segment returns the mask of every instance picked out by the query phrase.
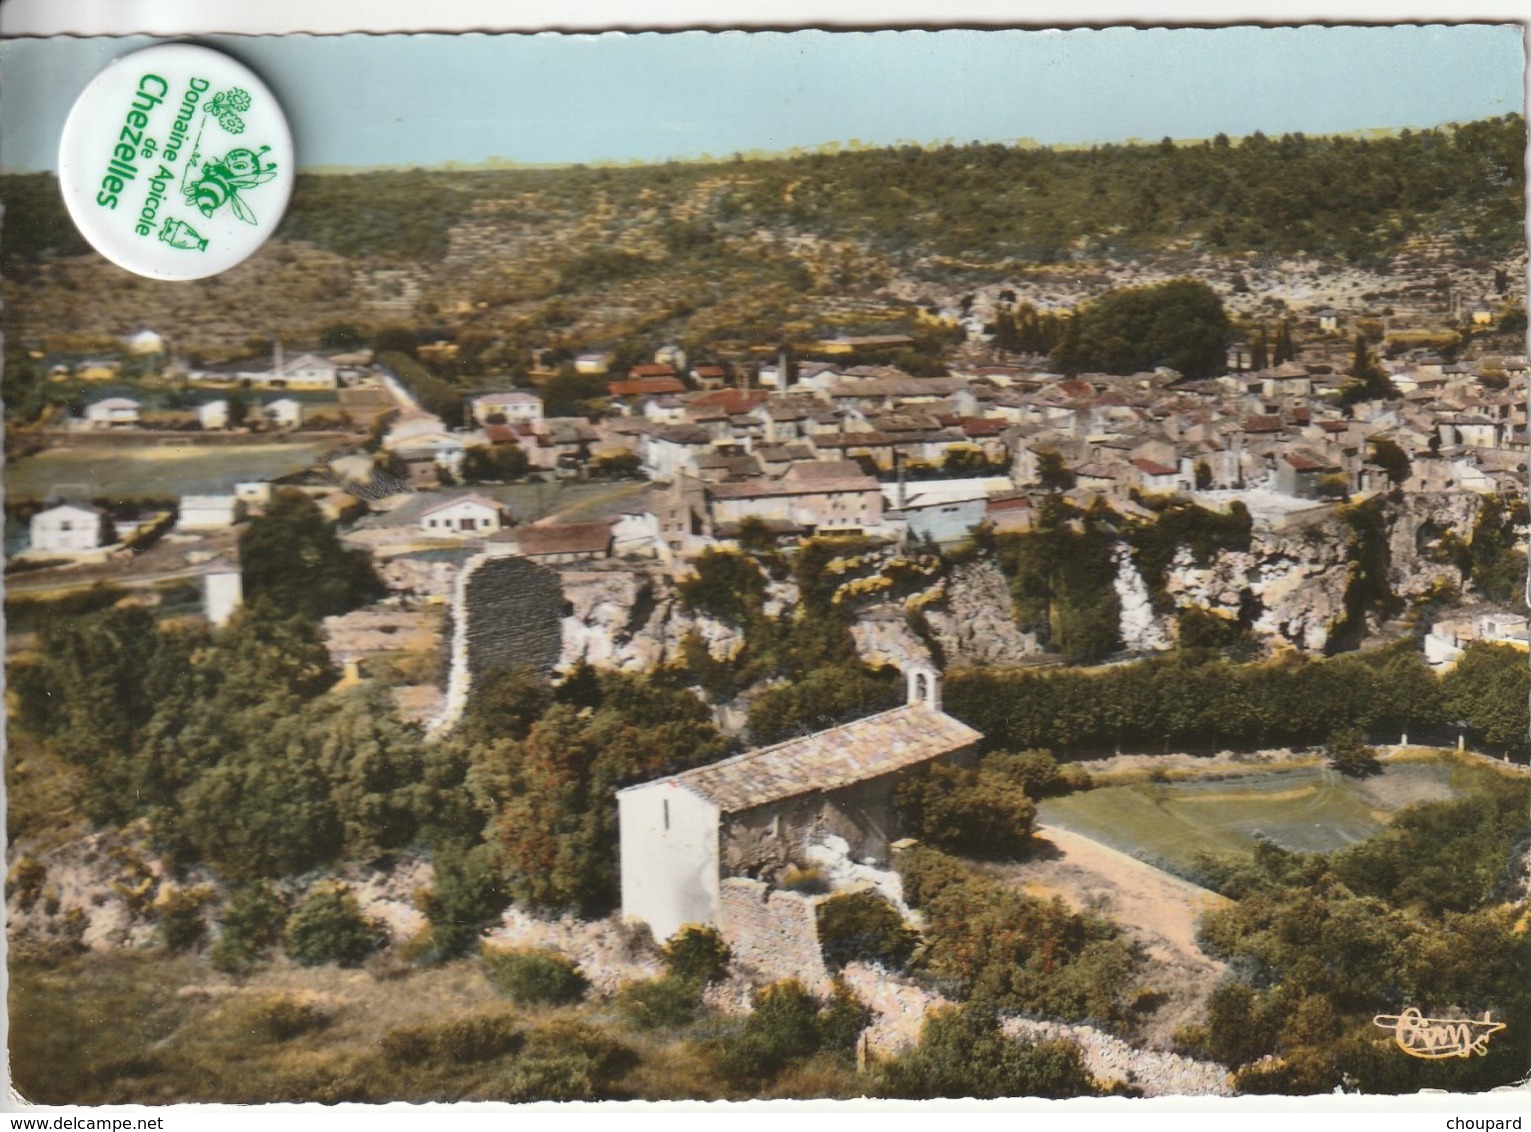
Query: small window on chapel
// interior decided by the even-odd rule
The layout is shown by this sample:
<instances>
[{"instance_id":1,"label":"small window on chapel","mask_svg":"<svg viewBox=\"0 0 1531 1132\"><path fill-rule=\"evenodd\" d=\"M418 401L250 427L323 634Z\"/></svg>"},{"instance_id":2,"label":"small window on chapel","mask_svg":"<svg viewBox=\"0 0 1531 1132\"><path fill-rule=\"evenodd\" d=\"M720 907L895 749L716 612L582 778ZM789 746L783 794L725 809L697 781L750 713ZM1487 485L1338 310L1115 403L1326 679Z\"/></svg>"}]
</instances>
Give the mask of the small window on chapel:
<instances>
[{"instance_id":1,"label":"small window on chapel","mask_svg":"<svg viewBox=\"0 0 1531 1132\"><path fill-rule=\"evenodd\" d=\"M670 826L670 815L668 801L666 798L662 803L663 829L668 832Z\"/></svg>"}]
</instances>

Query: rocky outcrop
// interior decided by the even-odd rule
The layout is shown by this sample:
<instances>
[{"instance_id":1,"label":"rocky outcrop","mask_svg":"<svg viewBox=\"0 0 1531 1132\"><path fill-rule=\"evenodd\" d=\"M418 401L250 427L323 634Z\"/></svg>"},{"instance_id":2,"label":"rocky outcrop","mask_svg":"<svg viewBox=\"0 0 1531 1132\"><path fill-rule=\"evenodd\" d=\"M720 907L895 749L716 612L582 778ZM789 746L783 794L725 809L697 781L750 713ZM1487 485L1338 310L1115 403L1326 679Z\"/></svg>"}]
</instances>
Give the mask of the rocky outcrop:
<instances>
[{"instance_id":1,"label":"rocky outcrop","mask_svg":"<svg viewBox=\"0 0 1531 1132\"><path fill-rule=\"evenodd\" d=\"M1137 652L1162 651L1170 646L1170 636L1160 616L1154 610L1148 588L1137 566L1129 547L1122 543L1112 554L1118 570L1113 583L1120 607L1120 635L1124 648Z\"/></svg>"},{"instance_id":2,"label":"rocky outcrop","mask_svg":"<svg viewBox=\"0 0 1531 1132\"><path fill-rule=\"evenodd\" d=\"M1307 652L1321 652L1344 613L1344 598L1351 579L1353 532L1338 508L1305 512L1276 526L1261 524L1252 534L1248 550L1226 551L1201 564L1183 547L1163 578L1164 592L1175 608L1198 607L1229 618L1249 617L1256 636ZM980 557L934 573L913 593L892 588L890 572L911 562L890 549L865 553L845 565L844 597L853 609L852 632L860 657L874 665L1010 666L1024 663L1044 652L1035 635L1022 632L1015 624L1007 579L992 558ZM697 632L717 660L730 658L744 645L741 629L685 609L669 569L660 564L585 563L559 571L566 603L556 670L565 672L580 663L631 671L648 671L680 660L686 635ZM1471 492L1410 496L1384 504L1392 592L1408 601L1463 582L1457 567L1433 560L1432 547L1445 532L1469 538L1482 502ZM1121 634L1126 649L1143 653L1163 650L1173 643L1172 617L1155 608L1151 596L1158 579L1143 579L1131 550L1124 544L1115 550L1115 591L1121 607ZM764 611L773 617L791 613L799 598L794 583L770 582Z\"/></svg>"},{"instance_id":3,"label":"rocky outcrop","mask_svg":"<svg viewBox=\"0 0 1531 1132\"><path fill-rule=\"evenodd\" d=\"M562 625L563 639L556 670L566 672L581 663L627 671L646 672L681 659L684 637L695 631L716 660L725 660L735 655L745 642L738 628L686 609L669 574L662 566L623 566L600 569L563 570L562 580L567 609Z\"/></svg>"},{"instance_id":4,"label":"rocky outcrop","mask_svg":"<svg viewBox=\"0 0 1531 1132\"><path fill-rule=\"evenodd\" d=\"M979 558L953 568L947 580L943 598L923 608L925 619L947 666L1013 666L1044 651L1033 633L1022 633L1015 623L1008 582L996 563L991 558Z\"/></svg>"},{"instance_id":5,"label":"rocky outcrop","mask_svg":"<svg viewBox=\"0 0 1531 1132\"><path fill-rule=\"evenodd\" d=\"M1256 527L1248 551L1223 552L1205 566L1196 563L1187 549L1180 548L1167 574L1164 588L1177 607L1199 607L1233 619L1255 602L1253 628L1255 635L1281 641L1305 652L1322 652L1344 611L1344 597L1352 575L1352 530L1337 508L1294 519L1279 527ZM1389 583L1394 593L1405 600L1424 597L1445 586L1460 587L1464 579L1454 564L1434 561L1429 553L1432 542L1447 530L1468 539L1481 507L1481 499L1470 492L1404 496L1401 501L1388 501L1383 509L1390 558Z\"/></svg>"}]
</instances>

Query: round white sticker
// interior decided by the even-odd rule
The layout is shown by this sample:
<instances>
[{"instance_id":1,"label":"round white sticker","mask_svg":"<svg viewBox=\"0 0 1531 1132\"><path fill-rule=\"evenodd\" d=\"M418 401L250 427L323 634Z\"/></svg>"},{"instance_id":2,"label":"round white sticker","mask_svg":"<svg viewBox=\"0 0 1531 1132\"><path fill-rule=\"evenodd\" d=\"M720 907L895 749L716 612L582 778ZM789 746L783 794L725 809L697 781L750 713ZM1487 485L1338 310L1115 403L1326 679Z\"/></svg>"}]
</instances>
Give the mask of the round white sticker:
<instances>
[{"instance_id":1,"label":"round white sticker","mask_svg":"<svg viewBox=\"0 0 1531 1132\"><path fill-rule=\"evenodd\" d=\"M268 238L283 216L294 181L294 149L286 119L271 92L247 67L219 52L186 43L153 47L116 60L94 78L75 103L64 128L59 157L59 183L69 212L84 237L109 260L134 273L165 280L189 280L217 274L245 259Z\"/></svg>"}]
</instances>

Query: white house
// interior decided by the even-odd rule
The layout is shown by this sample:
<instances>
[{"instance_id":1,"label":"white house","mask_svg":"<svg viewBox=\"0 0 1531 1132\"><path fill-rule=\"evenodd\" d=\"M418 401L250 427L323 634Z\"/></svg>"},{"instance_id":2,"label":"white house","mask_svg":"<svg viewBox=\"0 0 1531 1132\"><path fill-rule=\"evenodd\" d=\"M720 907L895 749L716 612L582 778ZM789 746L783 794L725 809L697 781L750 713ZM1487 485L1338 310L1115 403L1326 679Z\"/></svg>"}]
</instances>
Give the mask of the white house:
<instances>
[{"instance_id":1,"label":"white house","mask_svg":"<svg viewBox=\"0 0 1531 1132\"><path fill-rule=\"evenodd\" d=\"M204 614L212 625L219 627L225 624L243 603L242 576L239 566L223 558L218 558L207 563L202 572Z\"/></svg>"},{"instance_id":2,"label":"white house","mask_svg":"<svg viewBox=\"0 0 1531 1132\"><path fill-rule=\"evenodd\" d=\"M211 431L221 430L227 428L229 424L229 402L225 399L218 399L201 404L197 408L197 414L200 427L204 430Z\"/></svg>"},{"instance_id":3,"label":"white house","mask_svg":"<svg viewBox=\"0 0 1531 1132\"><path fill-rule=\"evenodd\" d=\"M448 499L421 512L419 522L422 533L436 535L461 535L482 536L495 533L506 525L503 510L498 503L481 495L473 494Z\"/></svg>"},{"instance_id":4,"label":"white house","mask_svg":"<svg viewBox=\"0 0 1531 1132\"><path fill-rule=\"evenodd\" d=\"M268 481L243 481L235 484L234 489L235 496L244 503L264 506L270 502L272 491L272 484Z\"/></svg>"},{"instance_id":5,"label":"white house","mask_svg":"<svg viewBox=\"0 0 1531 1132\"><path fill-rule=\"evenodd\" d=\"M609 354L592 352L579 355L575 358L573 363L575 371L580 374L601 376L607 374L612 359Z\"/></svg>"},{"instance_id":6,"label":"white house","mask_svg":"<svg viewBox=\"0 0 1531 1132\"><path fill-rule=\"evenodd\" d=\"M905 705L843 725L618 791L622 915L647 922L656 939L666 939L687 923L722 925L721 883L726 876L747 875L768 879L794 864L806 863L806 848L831 836L846 839L852 859L887 862L893 839L901 836L893 796L902 773L941 758L961 756L983 737L979 732L941 711L938 677L930 670L910 670Z\"/></svg>"},{"instance_id":7,"label":"white house","mask_svg":"<svg viewBox=\"0 0 1531 1132\"><path fill-rule=\"evenodd\" d=\"M1448 670L1456 664L1469 644L1479 641L1506 645L1528 651L1528 620L1524 615L1504 610L1494 610L1470 616L1465 615L1436 622L1422 641L1426 662L1439 670Z\"/></svg>"},{"instance_id":8,"label":"white house","mask_svg":"<svg viewBox=\"0 0 1531 1132\"><path fill-rule=\"evenodd\" d=\"M263 406L262 412L267 421L279 427L288 428L297 428L301 426L303 418L303 404L295 398L280 398Z\"/></svg>"},{"instance_id":9,"label":"white house","mask_svg":"<svg viewBox=\"0 0 1531 1132\"><path fill-rule=\"evenodd\" d=\"M135 355L146 356L164 353L165 348L162 336L151 330L146 328L123 337L123 344L128 352Z\"/></svg>"},{"instance_id":10,"label":"white house","mask_svg":"<svg viewBox=\"0 0 1531 1132\"><path fill-rule=\"evenodd\" d=\"M668 343L661 346L654 352L653 359L655 364L671 366L676 372L684 372L686 368L688 359L687 354L681 346L673 343Z\"/></svg>"},{"instance_id":11,"label":"white house","mask_svg":"<svg viewBox=\"0 0 1531 1132\"><path fill-rule=\"evenodd\" d=\"M340 366L330 359L313 353L302 353L290 359L278 360L269 373L268 382L272 387L299 390L336 390L339 385Z\"/></svg>"},{"instance_id":12,"label":"white house","mask_svg":"<svg viewBox=\"0 0 1531 1132\"><path fill-rule=\"evenodd\" d=\"M71 553L95 550L105 544L102 537L104 512L92 506L75 504L61 504L35 514L30 522L30 549L35 552L54 553Z\"/></svg>"},{"instance_id":13,"label":"white house","mask_svg":"<svg viewBox=\"0 0 1531 1132\"><path fill-rule=\"evenodd\" d=\"M243 502L235 495L187 495L181 497L178 511L177 530L212 530L231 527L243 517Z\"/></svg>"},{"instance_id":14,"label":"white house","mask_svg":"<svg viewBox=\"0 0 1531 1132\"><path fill-rule=\"evenodd\" d=\"M138 402L129 398L111 397L86 405L85 418L92 428L133 427L140 422L141 406Z\"/></svg>"},{"instance_id":15,"label":"white house","mask_svg":"<svg viewBox=\"0 0 1531 1132\"><path fill-rule=\"evenodd\" d=\"M485 394L471 401L473 418L481 425L489 424L488 418L495 414L503 415L506 424L535 422L541 420L543 415L543 406L541 398L533 394L521 391Z\"/></svg>"}]
</instances>

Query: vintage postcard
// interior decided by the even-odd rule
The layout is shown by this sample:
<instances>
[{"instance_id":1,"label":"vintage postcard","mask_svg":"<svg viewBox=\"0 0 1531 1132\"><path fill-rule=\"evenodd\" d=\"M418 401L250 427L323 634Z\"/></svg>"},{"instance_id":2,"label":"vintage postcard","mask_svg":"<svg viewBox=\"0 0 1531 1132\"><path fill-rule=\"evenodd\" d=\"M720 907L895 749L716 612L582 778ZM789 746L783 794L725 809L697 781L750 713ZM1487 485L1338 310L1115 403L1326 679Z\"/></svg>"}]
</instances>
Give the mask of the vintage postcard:
<instances>
[{"instance_id":1,"label":"vintage postcard","mask_svg":"<svg viewBox=\"0 0 1531 1132\"><path fill-rule=\"evenodd\" d=\"M7 927L12 1089L28 1105L1293 1096L1513 1090L1531 1069L1525 125L1521 26L1467 25L206 38L198 43L248 69L247 82L170 71L148 37L2 41ZM59 156L74 101L110 63L137 79L99 153ZM192 262L228 231L270 223L269 239L228 270L175 283L127 268ZM122 208L128 243L102 249L92 213Z\"/></svg>"}]
</instances>

